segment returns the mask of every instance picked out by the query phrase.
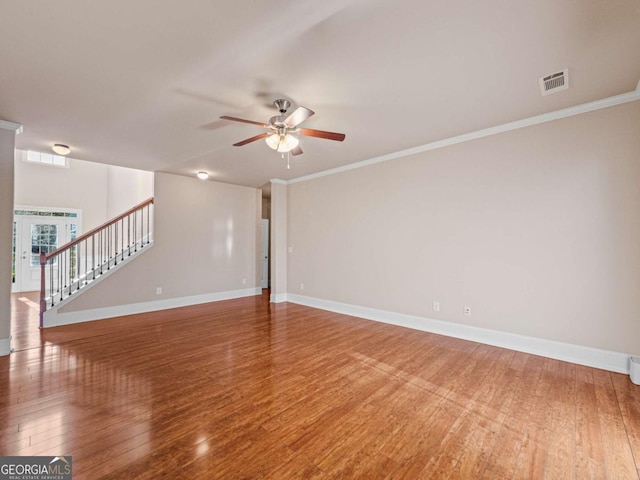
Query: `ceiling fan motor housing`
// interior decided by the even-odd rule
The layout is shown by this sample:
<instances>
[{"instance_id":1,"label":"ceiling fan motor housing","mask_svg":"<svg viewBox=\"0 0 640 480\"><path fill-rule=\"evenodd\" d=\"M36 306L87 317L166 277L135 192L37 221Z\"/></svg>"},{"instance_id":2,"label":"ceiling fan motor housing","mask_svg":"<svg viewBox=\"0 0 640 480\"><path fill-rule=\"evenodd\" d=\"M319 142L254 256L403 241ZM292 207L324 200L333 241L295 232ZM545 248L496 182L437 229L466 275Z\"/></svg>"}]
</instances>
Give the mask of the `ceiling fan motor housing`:
<instances>
[{"instance_id":1,"label":"ceiling fan motor housing","mask_svg":"<svg viewBox=\"0 0 640 480\"><path fill-rule=\"evenodd\" d=\"M284 125L285 116L283 115L277 115L279 116L274 116L270 118L269 123L270 126L277 127L283 127Z\"/></svg>"},{"instance_id":2,"label":"ceiling fan motor housing","mask_svg":"<svg viewBox=\"0 0 640 480\"><path fill-rule=\"evenodd\" d=\"M289 101L285 99L278 99L274 101L274 106L278 109L281 114L283 116L291 105L290 101Z\"/></svg>"}]
</instances>

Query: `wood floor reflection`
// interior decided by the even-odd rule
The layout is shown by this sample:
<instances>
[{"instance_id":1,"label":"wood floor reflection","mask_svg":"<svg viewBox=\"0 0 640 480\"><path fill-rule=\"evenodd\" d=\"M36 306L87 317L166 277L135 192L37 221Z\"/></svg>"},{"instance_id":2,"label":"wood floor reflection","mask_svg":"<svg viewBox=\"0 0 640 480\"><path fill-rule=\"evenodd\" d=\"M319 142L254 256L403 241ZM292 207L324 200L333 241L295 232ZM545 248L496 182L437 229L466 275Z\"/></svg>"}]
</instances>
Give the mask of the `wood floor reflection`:
<instances>
[{"instance_id":1,"label":"wood floor reflection","mask_svg":"<svg viewBox=\"0 0 640 480\"><path fill-rule=\"evenodd\" d=\"M635 458L640 460L640 387L632 385L627 376L289 304L270 305L266 295L38 331L24 325L14 326L14 354L0 359L0 455L72 455L75 479L190 479L459 478L468 479L563 478L639 479ZM28 301L16 298L25 319L30 317Z\"/></svg>"}]
</instances>

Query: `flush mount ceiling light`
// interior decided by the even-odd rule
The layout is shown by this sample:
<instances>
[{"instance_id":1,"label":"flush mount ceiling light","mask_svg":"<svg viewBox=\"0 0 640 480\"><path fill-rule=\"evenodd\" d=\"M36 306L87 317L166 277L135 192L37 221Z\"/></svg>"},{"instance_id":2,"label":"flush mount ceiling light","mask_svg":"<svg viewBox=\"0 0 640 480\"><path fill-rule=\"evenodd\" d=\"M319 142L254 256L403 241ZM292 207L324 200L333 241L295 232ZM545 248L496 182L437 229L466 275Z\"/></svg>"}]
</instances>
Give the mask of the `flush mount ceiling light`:
<instances>
[{"instance_id":1,"label":"flush mount ceiling light","mask_svg":"<svg viewBox=\"0 0 640 480\"><path fill-rule=\"evenodd\" d=\"M208 172L204 171L201 171L197 173L197 178L204 180L208 179L209 175Z\"/></svg>"},{"instance_id":2,"label":"flush mount ceiling light","mask_svg":"<svg viewBox=\"0 0 640 480\"><path fill-rule=\"evenodd\" d=\"M54 144L52 148L52 149L56 154L64 156L69 154L70 152L70 148L68 145L60 144Z\"/></svg>"}]
</instances>

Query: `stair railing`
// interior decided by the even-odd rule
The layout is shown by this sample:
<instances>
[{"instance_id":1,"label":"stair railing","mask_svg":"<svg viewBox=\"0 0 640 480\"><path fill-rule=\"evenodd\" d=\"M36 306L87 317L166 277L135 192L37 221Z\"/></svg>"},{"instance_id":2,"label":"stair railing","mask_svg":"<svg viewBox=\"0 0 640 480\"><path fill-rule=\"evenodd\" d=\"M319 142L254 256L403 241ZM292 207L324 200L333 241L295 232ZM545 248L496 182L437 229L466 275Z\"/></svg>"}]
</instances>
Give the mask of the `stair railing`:
<instances>
[{"instance_id":1,"label":"stair railing","mask_svg":"<svg viewBox=\"0 0 640 480\"><path fill-rule=\"evenodd\" d=\"M49 253L41 252L40 257L41 276L40 281L40 327L43 327L44 312L83 288L117 265L142 249L152 241L152 206L155 199L149 198L118 216L84 234Z\"/></svg>"}]
</instances>

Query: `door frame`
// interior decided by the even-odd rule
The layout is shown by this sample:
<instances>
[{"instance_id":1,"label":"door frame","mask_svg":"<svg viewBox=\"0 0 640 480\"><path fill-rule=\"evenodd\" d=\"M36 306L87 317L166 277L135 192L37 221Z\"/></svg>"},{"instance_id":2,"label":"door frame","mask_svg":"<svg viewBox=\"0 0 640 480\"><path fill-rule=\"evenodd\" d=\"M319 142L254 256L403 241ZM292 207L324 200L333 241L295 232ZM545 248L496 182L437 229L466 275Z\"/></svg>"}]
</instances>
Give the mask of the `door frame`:
<instances>
[{"instance_id":1,"label":"door frame","mask_svg":"<svg viewBox=\"0 0 640 480\"><path fill-rule=\"evenodd\" d=\"M12 257L12 281L11 292L29 291L22 289L23 280L20 276L23 271L22 264L23 260L20 251L20 243L25 232L23 230L23 220L29 219L29 221L34 217L40 217L44 218L49 217L70 219L68 223L76 225L76 236L82 234L82 210L59 207L44 207L24 205L15 205L13 218L14 234L12 244L13 253ZM24 261L30 261L29 254Z\"/></svg>"}]
</instances>

